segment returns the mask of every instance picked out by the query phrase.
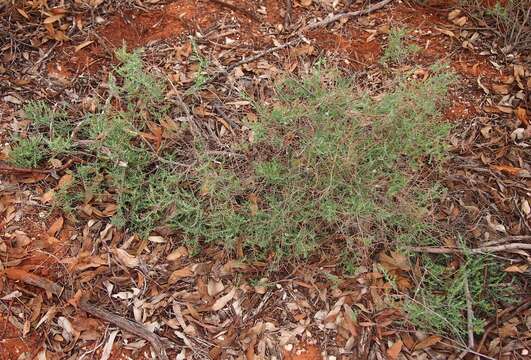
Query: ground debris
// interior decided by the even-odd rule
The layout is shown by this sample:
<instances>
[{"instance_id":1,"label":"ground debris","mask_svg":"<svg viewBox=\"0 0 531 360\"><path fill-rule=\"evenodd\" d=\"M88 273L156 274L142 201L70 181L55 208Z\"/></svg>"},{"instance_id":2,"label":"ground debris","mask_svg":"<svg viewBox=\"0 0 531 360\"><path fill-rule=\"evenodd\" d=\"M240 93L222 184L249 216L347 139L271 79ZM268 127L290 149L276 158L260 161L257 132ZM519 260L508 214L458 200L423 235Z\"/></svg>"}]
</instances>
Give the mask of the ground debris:
<instances>
[{"instance_id":1,"label":"ground debris","mask_svg":"<svg viewBox=\"0 0 531 360\"><path fill-rule=\"evenodd\" d=\"M123 355L138 359L158 358L197 359L257 359L444 358L481 355L485 358L524 358L528 356L530 305L528 298L498 311L483 326L483 334L472 331L482 311L473 308L475 281L466 277L466 297L461 314L467 321L466 339L450 339L416 330L402 310L428 280L429 269L421 267L415 256L442 259L449 279L485 253L502 264L500 272L527 286L530 271L531 167L529 90L531 75L523 52L502 46L482 24L463 9L431 2L425 7L386 0L364 7L363 1L194 1L53 1L1 3L0 37L0 268L0 328L4 329L0 347L40 358L95 356L106 360ZM452 123L451 155L444 167L446 193L437 208L427 210L427 215L452 229L439 245L413 244L397 249L373 229L375 225L364 219L344 227L358 227L372 236L363 239L327 238L318 254L303 262L283 263L273 272L268 268L275 254L249 262L240 238L230 252L211 244L201 244L200 252L182 243L182 234L170 226L159 226L144 238L108 221L119 211L113 193L96 188L79 196L81 212L62 212L55 205L86 160L86 152L95 144L83 141L85 112L96 116L103 103L124 111L122 99L108 95L115 84L108 75L118 62L115 50L124 45L130 50L142 47L147 69L169 80L171 88L162 96L172 104L169 116L161 119L149 118L147 128L135 130L135 139L160 157L161 149L202 137L205 152L217 162L243 169L243 161L260 159L275 148L247 155L246 150L258 141L256 99L274 107L278 82L288 75L311 73L316 63L340 69L365 86L369 98L378 102L393 85L393 75L402 74L409 80L428 82L435 73L431 66L442 57L460 78L449 94L444 120ZM73 155L68 158L55 157L40 167L18 167L8 163L16 139L27 139L34 125L22 109L31 100L45 100L65 109L72 122ZM181 147L167 164L184 173L196 171L199 146ZM394 62L379 62L391 35L403 29L402 43L414 50ZM266 200L257 192L240 194L234 206L245 207L256 217ZM346 246L356 254L357 265L344 272ZM300 135L295 128L279 140L291 146ZM431 169L420 168L417 181L435 176ZM102 184L110 180L96 172L85 176ZM205 181L198 196L206 197L214 185ZM48 137L61 130L53 127L42 133ZM168 207L160 217L170 216L175 208ZM118 166L124 169L131 165L122 160ZM369 120L364 127L368 132L373 124Z\"/></svg>"}]
</instances>

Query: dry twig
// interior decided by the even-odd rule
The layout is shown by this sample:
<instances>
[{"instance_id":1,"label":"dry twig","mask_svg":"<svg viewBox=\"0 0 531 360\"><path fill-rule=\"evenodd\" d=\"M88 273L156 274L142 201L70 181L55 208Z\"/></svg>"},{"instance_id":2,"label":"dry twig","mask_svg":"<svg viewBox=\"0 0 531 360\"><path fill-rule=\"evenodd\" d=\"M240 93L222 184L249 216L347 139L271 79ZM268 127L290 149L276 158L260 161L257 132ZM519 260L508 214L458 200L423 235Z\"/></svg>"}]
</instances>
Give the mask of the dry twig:
<instances>
[{"instance_id":1,"label":"dry twig","mask_svg":"<svg viewBox=\"0 0 531 360\"><path fill-rule=\"evenodd\" d=\"M512 243L510 244L494 246L488 246L465 250L457 248L439 247L410 247L409 250L416 252L428 253L435 254L460 254L466 252L473 253L471 254L490 253L507 251L524 250L531 250L531 243Z\"/></svg>"},{"instance_id":2,"label":"dry twig","mask_svg":"<svg viewBox=\"0 0 531 360\"><path fill-rule=\"evenodd\" d=\"M0 166L0 173L15 174L49 174L53 172L57 172L62 171L68 168L72 165L74 161L73 159L69 159L64 165L58 168L46 169L41 169L23 168L7 166Z\"/></svg>"},{"instance_id":3,"label":"dry twig","mask_svg":"<svg viewBox=\"0 0 531 360\"><path fill-rule=\"evenodd\" d=\"M464 280L464 290L466 299L467 309L467 324L468 344L468 348L460 353L459 359L463 359L469 352L468 349L474 349L475 347L474 339L473 324L473 320L474 316L472 304L473 303L470 291L469 286L468 280L465 273Z\"/></svg>"},{"instance_id":4,"label":"dry twig","mask_svg":"<svg viewBox=\"0 0 531 360\"><path fill-rule=\"evenodd\" d=\"M487 327L477 347L476 351L480 352L482 348L490 332L491 332L497 327L498 323L504 323L514 317L519 313L526 311L527 309L531 307L531 297L529 297L521 303L512 307L503 310L497 317L499 317L496 321L492 321Z\"/></svg>"},{"instance_id":5,"label":"dry twig","mask_svg":"<svg viewBox=\"0 0 531 360\"><path fill-rule=\"evenodd\" d=\"M288 29L289 28L291 23L292 7L292 0L285 0L286 4L284 19L284 29Z\"/></svg>"}]
</instances>

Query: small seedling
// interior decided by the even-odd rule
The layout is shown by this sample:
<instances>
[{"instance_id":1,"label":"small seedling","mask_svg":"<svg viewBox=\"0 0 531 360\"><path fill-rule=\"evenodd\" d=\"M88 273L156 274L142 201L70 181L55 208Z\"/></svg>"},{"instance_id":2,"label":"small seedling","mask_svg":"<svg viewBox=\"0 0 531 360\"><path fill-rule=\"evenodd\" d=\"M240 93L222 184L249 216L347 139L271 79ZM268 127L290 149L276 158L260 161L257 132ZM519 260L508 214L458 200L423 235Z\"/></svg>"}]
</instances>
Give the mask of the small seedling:
<instances>
[{"instance_id":1,"label":"small seedling","mask_svg":"<svg viewBox=\"0 0 531 360\"><path fill-rule=\"evenodd\" d=\"M408 45L404 43L404 37L408 34L408 30L404 28L396 27L390 30L388 38L388 43L383 55L379 62L382 64L398 64L402 63L406 60L412 55L419 51L420 49L417 45L413 44L412 45Z\"/></svg>"}]
</instances>

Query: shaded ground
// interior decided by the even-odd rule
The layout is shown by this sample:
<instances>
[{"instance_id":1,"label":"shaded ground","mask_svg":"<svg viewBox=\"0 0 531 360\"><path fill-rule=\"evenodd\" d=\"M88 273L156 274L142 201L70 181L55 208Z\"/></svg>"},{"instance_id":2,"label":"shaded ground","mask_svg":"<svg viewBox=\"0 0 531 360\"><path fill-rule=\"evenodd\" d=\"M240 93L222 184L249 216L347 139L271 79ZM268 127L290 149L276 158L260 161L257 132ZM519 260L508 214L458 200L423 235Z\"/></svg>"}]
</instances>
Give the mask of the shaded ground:
<instances>
[{"instance_id":1,"label":"shaded ground","mask_svg":"<svg viewBox=\"0 0 531 360\"><path fill-rule=\"evenodd\" d=\"M182 358L282 358L286 359L355 358L447 358L461 352L460 344L419 332L400 324L405 315L385 301L391 285L378 270L378 255L360 249L363 265L356 276L334 279L341 245L331 244L328 256L293 266L287 265L276 274L266 274L267 263L242 264L221 250L212 247L196 258L182 250L171 262L165 259L180 246L171 234L160 234L166 241L145 242L108 225L106 208L87 208L77 222L49 207L61 181L68 181L67 170L44 174L4 174L0 187L1 268L25 271L61 284L69 297L59 298L37 287L26 285L21 277L5 271L0 286L0 359L30 359L45 353L50 358L98 358L115 327L78 309L81 293L109 311L139 320L185 348L170 352ZM396 2L379 11L307 33L307 41L241 66L190 99L194 115L202 121L204 131L223 149L234 138L247 136L241 120L253 113L250 103L241 100L237 88L259 98L268 98L271 82L283 71L303 74L318 57L350 70L375 89L386 86L381 71L402 71L420 65L421 69L440 59L448 62L461 77L450 98L445 119L458 125L451 141L455 155L448 166L449 194L434 217L455 227L481 244L529 243L531 232L529 202L531 198L528 107L530 76L525 53L502 59L484 44L492 40L488 34L456 25L447 19L450 10L433 3L434 9ZM309 21L347 8L346 2L316 2L294 1L289 30L284 29L284 2L279 0L235 2L240 10L235 11L214 2L185 0L159 5L118 6L109 2L91 8L70 4L45 10L22 5L3 7L11 33L2 39L0 71L2 160L6 159L10 133L25 128L19 105L30 99L45 99L88 107L98 96L115 61L113 51L124 43L130 48L144 47L147 66L169 77L180 92L193 84L198 71L212 74L242 58L288 40L291 32ZM476 351L498 358L525 358L529 350L529 307L514 306L493 319ZM391 27L399 25L409 27L408 43L417 44L422 50L396 69L383 69L379 62ZM112 360L125 355L140 359L151 357L148 342L121 331L115 339ZM126 242L137 256L147 249L146 262L153 271L129 270L109 257L107 249ZM508 263L527 289L529 252L518 250L507 255ZM153 273L172 273L181 270L180 281L172 287L152 281ZM214 302L236 290L219 312L211 312ZM198 69L197 56L209 59L208 69ZM51 16L64 14L65 18L44 24ZM267 288L255 281L267 276ZM353 308L359 316L354 323L350 317ZM128 298L137 291L142 293L135 301Z\"/></svg>"}]
</instances>

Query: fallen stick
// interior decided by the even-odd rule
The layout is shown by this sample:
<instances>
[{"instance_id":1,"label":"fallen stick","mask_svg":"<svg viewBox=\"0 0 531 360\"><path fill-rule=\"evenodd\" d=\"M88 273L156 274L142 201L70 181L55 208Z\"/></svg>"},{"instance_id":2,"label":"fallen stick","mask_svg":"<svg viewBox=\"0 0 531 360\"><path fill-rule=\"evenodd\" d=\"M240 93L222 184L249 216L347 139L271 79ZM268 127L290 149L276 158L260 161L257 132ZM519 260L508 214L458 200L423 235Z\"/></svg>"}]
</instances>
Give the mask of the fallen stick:
<instances>
[{"instance_id":1,"label":"fallen stick","mask_svg":"<svg viewBox=\"0 0 531 360\"><path fill-rule=\"evenodd\" d=\"M290 26L291 22L292 8L292 0L285 0L286 4L284 19L284 29L287 30Z\"/></svg>"},{"instance_id":2,"label":"fallen stick","mask_svg":"<svg viewBox=\"0 0 531 360\"><path fill-rule=\"evenodd\" d=\"M388 4L394 0L384 0L368 7L368 8L356 11L342 13L334 15L333 14L322 20L318 22L311 24L307 25L307 26L298 31L302 32L325 26L329 24L337 21L343 18L347 18L360 16L369 14L384 7Z\"/></svg>"},{"instance_id":3,"label":"fallen stick","mask_svg":"<svg viewBox=\"0 0 531 360\"><path fill-rule=\"evenodd\" d=\"M473 320L474 316L472 304L472 297L470 291L468 280L466 274L465 275L463 280L464 284L464 289L466 301L467 309L467 324L468 344L468 348L462 351L458 358L460 360L464 358L469 352L468 349L471 349L475 348Z\"/></svg>"},{"instance_id":4,"label":"fallen stick","mask_svg":"<svg viewBox=\"0 0 531 360\"><path fill-rule=\"evenodd\" d=\"M59 168L45 169L41 169L25 168L5 166L0 166L0 173L15 174L49 174L55 171L56 172L64 170L71 166L74 160L70 159L63 165Z\"/></svg>"},{"instance_id":5,"label":"fallen stick","mask_svg":"<svg viewBox=\"0 0 531 360\"><path fill-rule=\"evenodd\" d=\"M236 12L239 12L252 19L255 21L260 22L260 20L257 16L250 12L245 9L239 7L235 5L219 0L209 0L223 7L227 8Z\"/></svg>"},{"instance_id":6,"label":"fallen stick","mask_svg":"<svg viewBox=\"0 0 531 360\"><path fill-rule=\"evenodd\" d=\"M438 247L413 247L407 248L414 252L430 253L435 254L459 254L469 252L473 254L486 253L507 251L516 250L531 250L531 243L514 243L505 245L491 246L481 247L467 250L463 250L458 248Z\"/></svg>"},{"instance_id":7,"label":"fallen stick","mask_svg":"<svg viewBox=\"0 0 531 360\"><path fill-rule=\"evenodd\" d=\"M105 321L113 324L121 329L144 339L148 341L157 355L159 359L164 360L169 360L169 359L166 353L166 346L158 335L146 329L145 327L138 323L114 314L106 310L91 304L87 301L82 299L79 303L79 308L91 315Z\"/></svg>"},{"instance_id":8,"label":"fallen stick","mask_svg":"<svg viewBox=\"0 0 531 360\"><path fill-rule=\"evenodd\" d=\"M330 16L323 20L303 27L297 31L298 37L280 45L270 48L252 56L243 59L229 66L225 69L219 71L206 80L203 86L208 84L219 78L222 75L227 75L238 66L255 61L269 54L283 49L289 46L299 43L302 39L302 33L306 31L315 29L329 24L344 18L366 15L382 8L394 0L384 0L364 9L351 12L346 12Z\"/></svg>"}]
</instances>

